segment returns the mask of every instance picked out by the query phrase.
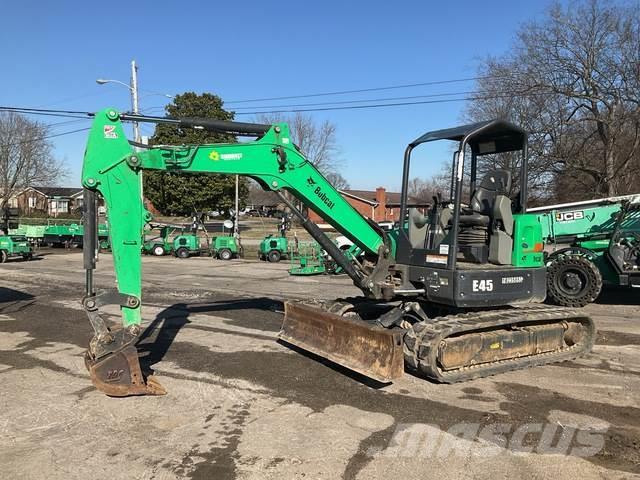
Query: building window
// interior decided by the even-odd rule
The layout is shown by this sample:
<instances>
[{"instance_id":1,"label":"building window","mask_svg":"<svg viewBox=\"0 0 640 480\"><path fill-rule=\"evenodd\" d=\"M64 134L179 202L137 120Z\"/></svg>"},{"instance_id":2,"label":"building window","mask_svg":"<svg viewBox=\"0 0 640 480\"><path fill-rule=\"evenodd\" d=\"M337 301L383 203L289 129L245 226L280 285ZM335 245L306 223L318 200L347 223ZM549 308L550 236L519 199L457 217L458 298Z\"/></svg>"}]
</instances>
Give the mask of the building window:
<instances>
[{"instance_id":1,"label":"building window","mask_svg":"<svg viewBox=\"0 0 640 480\"><path fill-rule=\"evenodd\" d=\"M16 197L13 197L9 199L9 207L12 208L17 208L18 206L18 201Z\"/></svg>"},{"instance_id":2,"label":"building window","mask_svg":"<svg viewBox=\"0 0 640 480\"><path fill-rule=\"evenodd\" d=\"M34 197L29 197L28 200L28 207L31 208L35 208L36 206L36 198Z\"/></svg>"},{"instance_id":3,"label":"building window","mask_svg":"<svg viewBox=\"0 0 640 480\"><path fill-rule=\"evenodd\" d=\"M57 213L67 213L68 209L68 201L66 200L58 200L57 203Z\"/></svg>"}]
</instances>

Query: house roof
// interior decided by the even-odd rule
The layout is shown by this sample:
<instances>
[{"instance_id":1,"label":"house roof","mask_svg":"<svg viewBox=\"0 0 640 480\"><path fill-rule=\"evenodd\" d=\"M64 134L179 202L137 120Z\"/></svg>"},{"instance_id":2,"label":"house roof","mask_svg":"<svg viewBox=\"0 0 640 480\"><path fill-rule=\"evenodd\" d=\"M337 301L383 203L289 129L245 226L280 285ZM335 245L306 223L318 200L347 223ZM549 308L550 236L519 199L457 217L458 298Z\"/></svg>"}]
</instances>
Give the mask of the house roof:
<instances>
[{"instance_id":1,"label":"house roof","mask_svg":"<svg viewBox=\"0 0 640 480\"><path fill-rule=\"evenodd\" d=\"M248 201L249 204L253 205L274 206L283 202L276 193L272 191L265 191L258 188L253 188L249 190Z\"/></svg>"},{"instance_id":2,"label":"house roof","mask_svg":"<svg viewBox=\"0 0 640 480\"><path fill-rule=\"evenodd\" d=\"M264 191L260 189L250 189L248 199L248 203L255 205L277 205L281 203L281 200L274 191ZM342 194L373 206L379 205L376 199L376 191L347 189L338 191ZM399 208L401 200L401 193L397 192L386 192L386 206L392 208ZM408 202L408 206L414 207L425 207L431 205L414 197L409 197Z\"/></svg>"},{"instance_id":3,"label":"house roof","mask_svg":"<svg viewBox=\"0 0 640 480\"><path fill-rule=\"evenodd\" d=\"M76 195L82 192L82 188L76 187L50 187L38 186L34 186L24 190L32 189L39 192L48 197L71 197Z\"/></svg>"},{"instance_id":4,"label":"house roof","mask_svg":"<svg viewBox=\"0 0 640 480\"><path fill-rule=\"evenodd\" d=\"M371 205L377 205L378 203L376 199L376 191L362 190L345 189L339 191L348 196L365 202ZM385 192L386 202L387 207L399 207L401 202L401 192ZM413 197L408 197L408 206L428 206L429 202L425 202Z\"/></svg>"}]
</instances>

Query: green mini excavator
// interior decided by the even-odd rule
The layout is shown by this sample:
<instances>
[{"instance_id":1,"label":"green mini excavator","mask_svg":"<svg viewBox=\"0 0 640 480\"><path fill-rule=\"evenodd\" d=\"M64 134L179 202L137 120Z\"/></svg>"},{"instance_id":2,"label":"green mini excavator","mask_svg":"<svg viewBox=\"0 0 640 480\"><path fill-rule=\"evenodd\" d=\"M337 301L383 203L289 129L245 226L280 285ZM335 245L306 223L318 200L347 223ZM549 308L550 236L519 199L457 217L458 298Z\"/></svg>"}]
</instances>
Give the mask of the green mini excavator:
<instances>
[{"instance_id":1,"label":"green mini excavator","mask_svg":"<svg viewBox=\"0 0 640 480\"><path fill-rule=\"evenodd\" d=\"M309 161L292 141L287 124L265 125L196 118L166 118L124 114L110 108L96 113L87 144L82 174L86 210L84 250L86 289L83 304L95 332L84 357L94 385L108 395L118 396L166 393L160 384L141 370L136 347L141 330L141 248L144 224L152 219L143 202L141 177L147 169L179 173L239 174L254 178L264 189L276 192L310 234L362 291L362 296L329 302L287 301L279 340L320 356L379 382L391 382L406 370L435 381L451 383L521 368L572 359L592 348L595 327L589 316L579 310L541 305L546 289L542 231L535 215L526 215L527 135L521 128L503 121L495 120L426 133L408 145L404 157L400 227L388 233L356 211ZM428 213L406 206L412 151L423 143L445 140L456 143L450 199L436 201ZM255 138L239 143L147 147L129 142L125 136L122 121L163 123ZM101 193L108 211L117 290L97 291L94 284L97 251L96 196ZM341 250L283 194L290 193L365 252L354 263ZM521 152L521 176L512 179L509 171L496 169L476 178L478 156L503 152ZM122 315L122 328L109 328L100 314L101 305L118 304ZM513 201L507 194L519 182L519 197ZM463 189L467 159L472 175Z\"/></svg>"}]
</instances>

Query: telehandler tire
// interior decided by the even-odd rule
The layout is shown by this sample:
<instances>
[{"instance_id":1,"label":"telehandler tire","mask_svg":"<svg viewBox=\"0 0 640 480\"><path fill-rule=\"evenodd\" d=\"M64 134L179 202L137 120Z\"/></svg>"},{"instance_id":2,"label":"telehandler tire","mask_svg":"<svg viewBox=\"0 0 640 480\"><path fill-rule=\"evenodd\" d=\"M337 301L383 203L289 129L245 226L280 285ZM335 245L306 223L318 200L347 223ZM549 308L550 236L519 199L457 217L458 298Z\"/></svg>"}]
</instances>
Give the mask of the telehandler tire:
<instances>
[{"instance_id":1,"label":"telehandler tire","mask_svg":"<svg viewBox=\"0 0 640 480\"><path fill-rule=\"evenodd\" d=\"M166 252L165 251L164 247L157 245L152 250L153 255L156 256L164 256Z\"/></svg>"},{"instance_id":2,"label":"telehandler tire","mask_svg":"<svg viewBox=\"0 0 640 480\"><path fill-rule=\"evenodd\" d=\"M179 258L184 259L189 258L190 254L188 249L183 247L176 249L176 256Z\"/></svg>"},{"instance_id":3,"label":"telehandler tire","mask_svg":"<svg viewBox=\"0 0 640 480\"><path fill-rule=\"evenodd\" d=\"M0 250L0 263L4 263L7 261L8 257L8 253L4 250Z\"/></svg>"},{"instance_id":4,"label":"telehandler tire","mask_svg":"<svg viewBox=\"0 0 640 480\"><path fill-rule=\"evenodd\" d=\"M568 307L582 307L595 301L601 292L603 282L601 273L595 264L586 256L582 254L562 254L551 260L547 266L547 297L549 301L557 305Z\"/></svg>"}]
</instances>

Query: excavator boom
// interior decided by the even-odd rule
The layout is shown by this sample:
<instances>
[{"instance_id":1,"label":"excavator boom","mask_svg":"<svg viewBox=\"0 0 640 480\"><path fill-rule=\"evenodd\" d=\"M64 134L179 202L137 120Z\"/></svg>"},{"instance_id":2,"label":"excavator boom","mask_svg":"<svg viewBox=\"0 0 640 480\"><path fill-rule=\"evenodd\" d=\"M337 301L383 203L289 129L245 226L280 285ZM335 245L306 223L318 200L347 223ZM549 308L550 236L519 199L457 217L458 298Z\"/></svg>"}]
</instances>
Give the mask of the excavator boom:
<instances>
[{"instance_id":1,"label":"excavator boom","mask_svg":"<svg viewBox=\"0 0 640 480\"><path fill-rule=\"evenodd\" d=\"M246 175L256 180L264 189L276 192L300 218L302 224L317 241L331 254L358 286L369 296L380 296L365 270L359 269L346 259L340 250L280 192L288 191L370 255L390 257L391 247L376 226L360 215L304 156L293 143L286 124L271 126L203 119L171 119L135 116L136 120L173 123L182 127L197 127L234 134L260 137L251 142L205 145L163 146L134 150L125 136L121 121L135 117L119 114L115 109L107 109L96 114L85 153L82 175L85 198L87 225L84 245L87 286L84 306L96 333L85 358L94 384L105 393L115 396L162 393L163 389L156 383L145 382L136 357L135 342L141 330L141 253L144 225L153 219L143 204L142 175L146 169L180 173L206 173ZM105 202L110 221L111 244L118 291L97 292L92 282L97 253L95 218L96 193L100 193ZM109 303L119 304L122 314L122 330L113 331L106 326L99 313L99 306ZM292 332L302 329L307 319L295 314L295 309L288 316L283 335L289 343L297 343ZM371 334L372 348L387 341L386 331ZM344 334L344 338L354 337L346 325L336 325ZM323 355L336 361L340 355L329 348ZM327 316L325 324L336 323L334 318Z\"/></svg>"}]
</instances>

